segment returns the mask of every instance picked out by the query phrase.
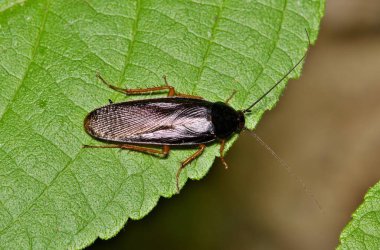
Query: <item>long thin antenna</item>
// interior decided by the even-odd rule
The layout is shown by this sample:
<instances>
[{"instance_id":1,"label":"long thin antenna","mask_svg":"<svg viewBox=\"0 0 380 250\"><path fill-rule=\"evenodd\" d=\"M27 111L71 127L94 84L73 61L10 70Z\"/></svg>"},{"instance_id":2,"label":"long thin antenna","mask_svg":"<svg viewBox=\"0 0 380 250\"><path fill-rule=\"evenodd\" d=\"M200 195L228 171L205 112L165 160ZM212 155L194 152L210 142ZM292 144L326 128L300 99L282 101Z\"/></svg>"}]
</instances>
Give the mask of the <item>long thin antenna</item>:
<instances>
[{"instance_id":1,"label":"long thin antenna","mask_svg":"<svg viewBox=\"0 0 380 250\"><path fill-rule=\"evenodd\" d=\"M291 73L292 73L295 68L304 60L307 54L307 51L306 51L302 58L286 73L283 77L266 92L257 100L246 109L243 110L243 113L250 112L250 109L253 107L264 98L276 87ZM309 45L310 47L310 43L311 44L309 35L306 29L305 29L308 40Z\"/></svg>"},{"instance_id":2,"label":"long thin antenna","mask_svg":"<svg viewBox=\"0 0 380 250\"><path fill-rule=\"evenodd\" d=\"M257 134L253 132L249 132L249 134L253 136L273 157L279 162L280 166L284 168L302 187L307 194L313 201L322 213L323 213L323 209L319 202L312 191L311 190L305 183L291 168L282 158L275 153L273 149L260 138Z\"/></svg>"}]
</instances>

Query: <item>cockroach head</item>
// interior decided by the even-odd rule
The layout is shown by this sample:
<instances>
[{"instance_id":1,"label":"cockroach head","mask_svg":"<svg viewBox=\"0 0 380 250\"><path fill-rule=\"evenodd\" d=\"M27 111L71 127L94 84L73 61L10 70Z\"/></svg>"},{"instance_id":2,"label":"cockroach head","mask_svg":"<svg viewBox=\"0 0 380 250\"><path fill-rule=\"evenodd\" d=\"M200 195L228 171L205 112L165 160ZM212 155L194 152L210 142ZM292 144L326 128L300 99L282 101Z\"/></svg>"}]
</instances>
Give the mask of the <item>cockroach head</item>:
<instances>
[{"instance_id":1,"label":"cockroach head","mask_svg":"<svg viewBox=\"0 0 380 250\"><path fill-rule=\"evenodd\" d=\"M230 137L234 133L238 133L244 128L245 120L244 114L242 111L238 111L234 109L226 104L222 102L217 102L212 104L211 113L212 122L215 131L215 135L220 139L226 139Z\"/></svg>"}]
</instances>

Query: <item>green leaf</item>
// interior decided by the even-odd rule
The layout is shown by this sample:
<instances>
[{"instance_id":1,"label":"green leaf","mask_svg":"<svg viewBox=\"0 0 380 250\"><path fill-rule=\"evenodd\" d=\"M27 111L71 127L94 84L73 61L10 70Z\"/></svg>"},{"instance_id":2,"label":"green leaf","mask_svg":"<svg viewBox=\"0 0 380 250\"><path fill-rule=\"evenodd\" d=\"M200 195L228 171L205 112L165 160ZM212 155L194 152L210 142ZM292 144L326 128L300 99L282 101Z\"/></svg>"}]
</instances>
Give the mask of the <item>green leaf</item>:
<instances>
[{"instance_id":1,"label":"green leaf","mask_svg":"<svg viewBox=\"0 0 380 250\"><path fill-rule=\"evenodd\" d=\"M352 221L346 226L341 234L340 239L340 244L338 249L380 249L380 219L380 183L378 183L373 187L372 187L364 197L364 202L360 206L355 212L352 217Z\"/></svg>"},{"instance_id":2,"label":"green leaf","mask_svg":"<svg viewBox=\"0 0 380 250\"><path fill-rule=\"evenodd\" d=\"M230 103L235 109L244 109L257 99L290 69L306 52L308 44L305 28L310 33L311 42L315 41L324 8L324 0L242 1L146 1L39 1L6 1L0 2L0 238L1 248L83 248L99 237L106 239L115 235L124 225L128 218L139 219L146 215L157 203L160 196L169 197L176 193L175 175L181 161L193 153L195 149L173 149L167 159L159 159L136 152L107 149L81 149L82 144L101 144L87 135L83 128L83 119L89 111L108 103L108 98L118 101L149 97L126 97L109 89L96 80L95 73L99 72L109 81L119 86L141 88L163 85L162 75L167 75L169 81L179 92L201 96L210 101L224 101L236 89L237 93ZM219 152L218 144L213 144L206 149L203 155L185 169L179 178L182 186L188 178L199 179L206 174ZM265 110L273 108L285 86L285 81L255 107L246 118L248 128L253 129ZM299 66L290 76L298 77L301 71ZM229 141L229 147L236 136Z\"/></svg>"}]
</instances>

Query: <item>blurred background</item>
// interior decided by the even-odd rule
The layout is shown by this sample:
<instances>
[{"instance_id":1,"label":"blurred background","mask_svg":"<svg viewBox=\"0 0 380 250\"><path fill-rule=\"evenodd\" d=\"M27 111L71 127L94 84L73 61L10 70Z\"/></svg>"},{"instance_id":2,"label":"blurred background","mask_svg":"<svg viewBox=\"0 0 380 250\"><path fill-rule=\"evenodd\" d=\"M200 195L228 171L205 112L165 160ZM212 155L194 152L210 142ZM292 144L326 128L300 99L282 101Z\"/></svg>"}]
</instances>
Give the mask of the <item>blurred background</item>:
<instances>
[{"instance_id":1,"label":"blurred background","mask_svg":"<svg viewBox=\"0 0 380 250\"><path fill-rule=\"evenodd\" d=\"M267 112L255 131L281 157L312 191L321 205L321 211L303 188L249 132L243 133L227 155L226 159L230 167L226 172L218 159L207 176L200 181L189 181L179 195L169 199L161 199L152 212L140 221L128 221L127 226L114 238L107 241L98 240L89 248L97 249L259 249L333 249L337 246L340 232L349 221L353 212L361 202L366 191L380 179L380 160L378 156L380 143L380 0L333 0L327 2L326 13L316 45L309 51L301 79L291 81L277 106L271 111Z\"/></svg>"}]
</instances>

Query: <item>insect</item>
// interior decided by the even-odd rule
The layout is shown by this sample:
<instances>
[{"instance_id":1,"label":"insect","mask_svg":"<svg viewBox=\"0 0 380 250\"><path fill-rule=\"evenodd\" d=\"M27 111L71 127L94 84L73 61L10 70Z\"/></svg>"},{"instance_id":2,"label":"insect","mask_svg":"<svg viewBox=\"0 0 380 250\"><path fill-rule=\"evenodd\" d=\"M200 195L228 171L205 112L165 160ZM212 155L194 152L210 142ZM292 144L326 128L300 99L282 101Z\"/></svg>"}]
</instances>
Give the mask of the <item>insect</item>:
<instances>
[{"instance_id":1,"label":"insect","mask_svg":"<svg viewBox=\"0 0 380 250\"><path fill-rule=\"evenodd\" d=\"M201 97L177 93L174 87L169 84L164 76L165 85L156 87L141 89L123 89L110 84L100 74L96 75L101 81L113 90L129 95L168 90L168 97L114 103L98 108L89 113L84 120L84 127L87 133L96 139L110 143L106 145L82 145L86 148L117 148L137 151L158 156L165 157L170 153L170 147L186 146L191 147L198 147L197 151L181 162L176 175L176 188L179 193L179 177L181 172L185 167L202 154L207 145L216 141L220 141L220 158L225 167L228 167L224 159L224 151L225 143L232 135L245 129L245 115L250 112L252 108L264 98L288 76L303 60L306 56L306 51L303 56L289 71L257 100L244 110L236 110L228 105L228 101L232 98L236 91L224 102L212 102L205 100Z\"/></svg>"}]
</instances>

